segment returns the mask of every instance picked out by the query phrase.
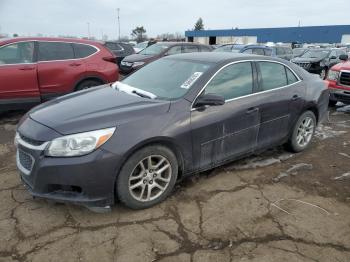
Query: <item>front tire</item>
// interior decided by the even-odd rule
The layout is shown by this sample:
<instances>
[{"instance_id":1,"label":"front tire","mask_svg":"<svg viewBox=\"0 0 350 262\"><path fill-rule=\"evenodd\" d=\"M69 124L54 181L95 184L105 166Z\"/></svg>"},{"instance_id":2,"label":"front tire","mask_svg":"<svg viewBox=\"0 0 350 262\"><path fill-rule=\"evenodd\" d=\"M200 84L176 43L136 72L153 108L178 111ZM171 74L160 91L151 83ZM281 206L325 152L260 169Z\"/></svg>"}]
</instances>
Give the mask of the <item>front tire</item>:
<instances>
[{"instance_id":1,"label":"front tire","mask_svg":"<svg viewBox=\"0 0 350 262\"><path fill-rule=\"evenodd\" d=\"M116 185L117 195L118 199L126 206L132 209L142 209L150 207L159 203L169 196L176 182L178 173L178 162L174 153L166 147L158 145L146 147L134 153L127 161L122 168L117 179Z\"/></svg>"},{"instance_id":2,"label":"front tire","mask_svg":"<svg viewBox=\"0 0 350 262\"><path fill-rule=\"evenodd\" d=\"M95 80L84 80L84 81L77 85L77 86L75 90L78 91L84 90L89 88L92 87L97 86L102 84L102 82Z\"/></svg>"},{"instance_id":3,"label":"front tire","mask_svg":"<svg viewBox=\"0 0 350 262\"><path fill-rule=\"evenodd\" d=\"M313 112L311 111L306 111L300 116L293 129L293 131L290 138L288 142L288 147L294 152L300 152L306 149L310 144L316 128L316 118Z\"/></svg>"}]
</instances>

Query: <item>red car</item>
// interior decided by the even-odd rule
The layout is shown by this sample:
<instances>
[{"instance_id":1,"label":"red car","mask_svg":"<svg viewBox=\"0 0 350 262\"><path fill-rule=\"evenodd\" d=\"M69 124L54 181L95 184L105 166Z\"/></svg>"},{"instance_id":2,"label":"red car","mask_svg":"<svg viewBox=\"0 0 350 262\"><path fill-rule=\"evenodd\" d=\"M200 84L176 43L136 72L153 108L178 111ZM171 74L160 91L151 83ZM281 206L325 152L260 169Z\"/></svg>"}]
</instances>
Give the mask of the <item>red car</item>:
<instances>
[{"instance_id":1,"label":"red car","mask_svg":"<svg viewBox=\"0 0 350 262\"><path fill-rule=\"evenodd\" d=\"M117 81L119 77L119 70L116 64L116 59L115 55L100 43L94 41L75 39L53 38L14 38L0 40L0 111L6 111L14 109L27 108L36 104L54 97L106 83Z\"/></svg>"},{"instance_id":2,"label":"red car","mask_svg":"<svg viewBox=\"0 0 350 262\"><path fill-rule=\"evenodd\" d=\"M339 101L350 105L350 62L347 55L343 55L339 58L344 61L340 63L335 65L329 70L327 78L328 86L330 93L330 98L329 103L332 107Z\"/></svg>"}]
</instances>

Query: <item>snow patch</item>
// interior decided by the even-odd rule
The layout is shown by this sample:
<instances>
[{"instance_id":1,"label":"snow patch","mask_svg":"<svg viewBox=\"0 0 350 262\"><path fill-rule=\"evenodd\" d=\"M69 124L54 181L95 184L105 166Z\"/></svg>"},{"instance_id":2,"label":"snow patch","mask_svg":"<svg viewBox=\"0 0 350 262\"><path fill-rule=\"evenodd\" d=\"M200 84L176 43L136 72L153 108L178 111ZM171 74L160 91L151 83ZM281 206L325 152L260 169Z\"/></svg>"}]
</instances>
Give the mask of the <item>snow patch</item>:
<instances>
[{"instance_id":1,"label":"snow patch","mask_svg":"<svg viewBox=\"0 0 350 262\"><path fill-rule=\"evenodd\" d=\"M348 173L345 173L339 176L333 178L333 180L339 180L350 179L350 172L346 172Z\"/></svg>"},{"instance_id":2,"label":"snow patch","mask_svg":"<svg viewBox=\"0 0 350 262\"><path fill-rule=\"evenodd\" d=\"M315 131L315 137L316 137L321 140L324 140L330 138L336 137L344 134L348 132L346 131L338 131L334 130L330 127L328 126L320 125Z\"/></svg>"}]
</instances>

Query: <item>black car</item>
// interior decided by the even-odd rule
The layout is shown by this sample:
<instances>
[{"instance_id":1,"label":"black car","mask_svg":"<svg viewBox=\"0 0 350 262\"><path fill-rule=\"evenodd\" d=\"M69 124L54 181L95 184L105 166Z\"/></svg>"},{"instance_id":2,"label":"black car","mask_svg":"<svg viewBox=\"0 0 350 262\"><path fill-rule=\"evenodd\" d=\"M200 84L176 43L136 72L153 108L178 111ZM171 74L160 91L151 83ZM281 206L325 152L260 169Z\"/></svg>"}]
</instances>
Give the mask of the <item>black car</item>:
<instances>
[{"instance_id":1,"label":"black car","mask_svg":"<svg viewBox=\"0 0 350 262\"><path fill-rule=\"evenodd\" d=\"M84 205L92 209L109 208L117 199L132 209L147 208L160 202L168 196L178 180L195 173L215 167L244 156L281 144L287 143L291 150L297 152L305 150L309 145L317 124L325 118L327 113L329 94L322 80L306 72L299 67L284 60L252 55L220 53L192 53L165 57L149 64L123 80L112 85L101 86L63 96L36 107L22 118L18 126L15 141L17 148L17 164L22 180L32 195L60 202L67 201Z\"/></svg>"},{"instance_id":2,"label":"black car","mask_svg":"<svg viewBox=\"0 0 350 262\"><path fill-rule=\"evenodd\" d=\"M181 42L159 42L152 45L150 45L141 51L136 54L126 57L121 63L120 68L120 72L126 75L144 66L145 65L162 57L176 54L198 52L208 52L214 50L211 46L193 43Z\"/></svg>"},{"instance_id":3,"label":"black car","mask_svg":"<svg viewBox=\"0 0 350 262\"><path fill-rule=\"evenodd\" d=\"M104 42L104 46L105 46L116 55L117 59L117 63L119 67L121 62L126 56L127 56L131 55L135 53L134 48L129 44L121 42L116 42L110 41L108 42Z\"/></svg>"},{"instance_id":4,"label":"black car","mask_svg":"<svg viewBox=\"0 0 350 262\"><path fill-rule=\"evenodd\" d=\"M341 49L310 49L302 55L291 60L294 63L298 65L306 70L311 73L320 75L321 79L325 79L327 75L328 71L332 66L341 62L339 58L341 55L345 55L347 53Z\"/></svg>"}]
</instances>

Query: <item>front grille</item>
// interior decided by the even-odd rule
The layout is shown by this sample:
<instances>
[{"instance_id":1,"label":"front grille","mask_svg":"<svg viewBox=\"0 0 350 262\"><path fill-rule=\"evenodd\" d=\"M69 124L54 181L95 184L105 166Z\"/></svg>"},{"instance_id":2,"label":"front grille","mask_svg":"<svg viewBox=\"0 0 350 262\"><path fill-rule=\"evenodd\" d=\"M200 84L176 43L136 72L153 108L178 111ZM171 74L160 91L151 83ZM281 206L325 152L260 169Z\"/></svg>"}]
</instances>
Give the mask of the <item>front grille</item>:
<instances>
[{"instance_id":1,"label":"front grille","mask_svg":"<svg viewBox=\"0 0 350 262\"><path fill-rule=\"evenodd\" d=\"M340 77L339 82L341 85L350 86L350 72L341 72L341 73Z\"/></svg>"},{"instance_id":2,"label":"front grille","mask_svg":"<svg viewBox=\"0 0 350 262\"><path fill-rule=\"evenodd\" d=\"M27 143L34 146L39 146L43 144L45 142L41 141L35 140L25 136L21 134L19 134L21 139Z\"/></svg>"},{"instance_id":3,"label":"front grille","mask_svg":"<svg viewBox=\"0 0 350 262\"><path fill-rule=\"evenodd\" d=\"M34 162L32 156L26 153L21 150L18 151L18 156L19 162L23 168L24 168L30 172L32 169Z\"/></svg>"},{"instance_id":4,"label":"front grille","mask_svg":"<svg viewBox=\"0 0 350 262\"><path fill-rule=\"evenodd\" d=\"M294 63L301 67L307 70L308 68L309 70L310 64L310 63L305 62L307 63L301 62L296 62Z\"/></svg>"}]
</instances>

